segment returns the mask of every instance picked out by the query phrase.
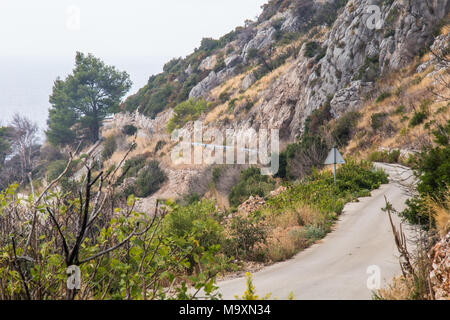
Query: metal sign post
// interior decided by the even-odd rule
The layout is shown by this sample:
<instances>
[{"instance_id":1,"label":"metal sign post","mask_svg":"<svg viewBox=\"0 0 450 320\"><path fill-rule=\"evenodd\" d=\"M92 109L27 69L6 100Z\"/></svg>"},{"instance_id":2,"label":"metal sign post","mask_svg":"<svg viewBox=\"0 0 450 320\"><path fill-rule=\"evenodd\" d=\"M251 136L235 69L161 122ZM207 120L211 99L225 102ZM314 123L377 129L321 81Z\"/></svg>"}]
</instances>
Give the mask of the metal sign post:
<instances>
[{"instance_id":1,"label":"metal sign post","mask_svg":"<svg viewBox=\"0 0 450 320\"><path fill-rule=\"evenodd\" d=\"M346 162L345 161L339 151L338 151L336 146L334 146L330 151L324 163L326 165L334 164L334 183L336 187L336 164L343 164Z\"/></svg>"}]
</instances>

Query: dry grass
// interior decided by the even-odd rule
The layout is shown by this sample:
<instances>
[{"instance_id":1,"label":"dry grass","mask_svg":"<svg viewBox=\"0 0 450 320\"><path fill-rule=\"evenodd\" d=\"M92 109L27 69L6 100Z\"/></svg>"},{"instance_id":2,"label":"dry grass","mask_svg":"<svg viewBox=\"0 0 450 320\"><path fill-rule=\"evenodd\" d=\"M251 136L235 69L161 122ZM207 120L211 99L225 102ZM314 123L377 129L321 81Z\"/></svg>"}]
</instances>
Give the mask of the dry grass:
<instances>
[{"instance_id":1,"label":"dry grass","mask_svg":"<svg viewBox=\"0 0 450 320\"><path fill-rule=\"evenodd\" d=\"M156 145L159 140L148 137L137 137L135 138L131 136L118 135L119 145L121 146L114 153L109 160L105 162L105 167L110 167L110 166L119 164L124 157L128 150L130 145L135 141L136 143L136 148L128 154L128 159L140 155L153 155ZM107 132L111 135L117 134L115 131Z\"/></svg>"},{"instance_id":2,"label":"dry grass","mask_svg":"<svg viewBox=\"0 0 450 320\"><path fill-rule=\"evenodd\" d=\"M218 119L222 114L226 112L227 108L227 104L220 104L207 114L204 122L207 124L212 122Z\"/></svg>"},{"instance_id":3,"label":"dry grass","mask_svg":"<svg viewBox=\"0 0 450 320\"><path fill-rule=\"evenodd\" d=\"M423 124L412 127L409 126L409 122L414 112L420 110L420 104L428 99L430 102L427 107L428 117L425 122L435 121L433 126L445 124L449 119L449 112L437 112L448 105L448 101L443 101L434 95L431 90L437 91L444 96L450 96L450 89L440 84L436 84L433 77L426 77L432 70L427 70L420 74L414 73L415 62L408 68L399 73L395 73L383 78L383 86L379 88L379 92L390 92L392 95L383 101L378 103L375 101L376 97L368 101L366 105L361 111L362 116L358 124L357 132L355 136L350 142L346 150L349 154L354 154L369 147L369 152L374 151L380 147L392 149L398 148L403 149L420 149L424 146L432 143L433 140L431 130L425 128ZM388 116L383 128L376 133L371 127L371 116L376 113L386 113ZM405 108L403 112L396 112L401 105ZM450 76L443 74L443 75L450 82Z\"/></svg>"},{"instance_id":4,"label":"dry grass","mask_svg":"<svg viewBox=\"0 0 450 320\"><path fill-rule=\"evenodd\" d=\"M260 92L266 89L281 75L286 73L287 69L291 66L294 61L291 57L282 65L276 69L266 75L260 79L248 89L245 92L245 94L253 98L253 101L257 99Z\"/></svg>"},{"instance_id":5,"label":"dry grass","mask_svg":"<svg viewBox=\"0 0 450 320\"><path fill-rule=\"evenodd\" d=\"M389 300L409 300L413 294L414 290L414 280L410 277L406 278L402 276L394 278L388 286L377 291L375 294L378 299Z\"/></svg>"},{"instance_id":6,"label":"dry grass","mask_svg":"<svg viewBox=\"0 0 450 320\"><path fill-rule=\"evenodd\" d=\"M303 249L307 247L307 241L302 236L302 230L305 228L298 226L294 227L291 227L287 229L276 228L268 238L267 243L259 248L260 250L264 250L268 259L273 262L283 261L291 258L298 252Z\"/></svg>"},{"instance_id":7,"label":"dry grass","mask_svg":"<svg viewBox=\"0 0 450 320\"><path fill-rule=\"evenodd\" d=\"M431 101L427 107L429 115L425 122L435 121L431 127L444 124L449 120L449 111L437 112L448 106L449 101L432 93L436 92L443 97L450 97L450 88L442 81L435 81L440 76L450 83L450 76L446 70L441 70L439 75L429 76L433 70L433 66L421 73L416 73L417 65L425 62L432 58L432 54L428 53L421 58L417 58L408 66L399 71L383 76L382 80L378 82L378 92L371 97L361 111L362 117L358 124L357 133L348 146L346 152L355 155L363 149L363 153L374 151L382 147L392 149L396 148L418 150L433 142L431 130L424 128L423 124L412 127L409 126L409 122L414 112L420 110L420 104L427 100ZM376 132L371 128L371 116L376 113L387 113L388 127ZM383 92L390 92L391 96L380 102L376 102L377 95ZM442 34L447 34L450 30L450 24L442 27ZM396 112L401 105L405 108L403 112Z\"/></svg>"},{"instance_id":8,"label":"dry grass","mask_svg":"<svg viewBox=\"0 0 450 320\"><path fill-rule=\"evenodd\" d=\"M320 212L302 204L298 204L296 207L279 215L270 215L267 223L271 231L268 237L266 244L260 246L259 250L264 250L268 259L273 262L282 261L290 258L303 249L307 247L312 243L311 240L305 237L305 226L314 226L323 224L324 217Z\"/></svg>"},{"instance_id":9,"label":"dry grass","mask_svg":"<svg viewBox=\"0 0 450 320\"><path fill-rule=\"evenodd\" d=\"M435 200L430 197L427 198L425 202L430 215L433 216L436 222L436 228L441 236L445 236L450 230L450 189L447 189L444 198L446 199L442 203Z\"/></svg>"},{"instance_id":10,"label":"dry grass","mask_svg":"<svg viewBox=\"0 0 450 320\"><path fill-rule=\"evenodd\" d=\"M302 226L307 225L313 225L317 224L321 222L322 216L320 212L302 204L298 203L295 208L285 212L280 215L270 215L270 225L277 226L286 229L292 227Z\"/></svg>"}]
</instances>

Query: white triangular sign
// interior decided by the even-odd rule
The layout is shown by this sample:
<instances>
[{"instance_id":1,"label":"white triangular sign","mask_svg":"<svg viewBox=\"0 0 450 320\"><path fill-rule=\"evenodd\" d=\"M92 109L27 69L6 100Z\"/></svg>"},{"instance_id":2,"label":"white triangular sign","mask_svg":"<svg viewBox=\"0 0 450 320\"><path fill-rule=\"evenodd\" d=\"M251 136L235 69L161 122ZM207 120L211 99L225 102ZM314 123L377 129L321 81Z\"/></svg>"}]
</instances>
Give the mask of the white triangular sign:
<instances>
[{"instance_id":1,"label":"white triangular sign","mask_svg":"<svg viewBox=\"0 0 450 320\"><path fill-rule=\"evenodd\" d=\"M332 148L325 161L324 164L328 165L331 164L344 164L345 162L345 161L340 153L337 149L338 148Z\"/></svg>"}]
</instances>

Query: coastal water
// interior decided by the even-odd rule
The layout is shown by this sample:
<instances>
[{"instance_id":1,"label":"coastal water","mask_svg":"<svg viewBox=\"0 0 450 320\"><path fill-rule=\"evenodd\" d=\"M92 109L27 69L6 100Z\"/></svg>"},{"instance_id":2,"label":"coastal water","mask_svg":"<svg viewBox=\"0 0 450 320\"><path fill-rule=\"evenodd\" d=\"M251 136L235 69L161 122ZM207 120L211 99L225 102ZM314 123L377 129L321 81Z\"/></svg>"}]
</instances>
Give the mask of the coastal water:
<instances>
[{"instance_id":1,"label":"coastal water","mask_svg":"<svg viewBox=\"0 0 450 320\"><path fill-rule=\"evenodd\" d=\"M18 112L30 118L38 124L41 130L41 137L46 127L46 122L48 117L49 97L52 91L54 80L58 77L64 78L73 70L74 57L57 58L41 57L0 57L0 125L6 125L10 120L14 113ZM119 59L108 59L105 63L115 65L118 69L129 73L134 84L129 94L136 92L139 88L145 85L150 75L159 72L167 58L161 58L157 59L151 58L121 58Z\"/></svg>"}]
</instances>

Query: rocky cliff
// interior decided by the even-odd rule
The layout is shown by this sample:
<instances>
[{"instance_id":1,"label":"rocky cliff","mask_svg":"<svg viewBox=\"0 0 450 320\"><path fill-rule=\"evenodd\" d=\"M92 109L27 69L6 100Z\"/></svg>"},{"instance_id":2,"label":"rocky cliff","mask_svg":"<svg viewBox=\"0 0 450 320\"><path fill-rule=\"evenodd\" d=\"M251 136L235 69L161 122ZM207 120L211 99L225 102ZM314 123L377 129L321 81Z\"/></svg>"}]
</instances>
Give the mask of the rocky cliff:
<instances>
[{"instance_id":1,"label":"rocky cliff","mask_svg":"<svg viewBox=\"0 0 450 320\"><path fill-rule=\"evenodd\" d=\"M201 46L191 55L183 59L174 59L165 66L162 74L151 77L148 84L123 104L123 111L138 114L131 120L149 140L169 140L165 127L175 105L187 99L205 99L211 103L211 108L198 117L206 127L214 127L222 130L229 128L280 129L280 139L286 142L292 142L302 134L306 118L315 110L329 102L333 118L338 118L347 111L360 109L376 88L376 84L380 79L411 64L414 58L425 53L431 47L448 48L448 36L435 38L436 32L449 16L450 0L334 0L329 1L297 0L271 0L264 8L263 12L257 21L247 23L245 27L240 27L218 40L204 39ZM431 58L420 68L425 69L440 62ZM192 121L187 121L184 128L192 131Z\"/></svg>"}]
</instances>

